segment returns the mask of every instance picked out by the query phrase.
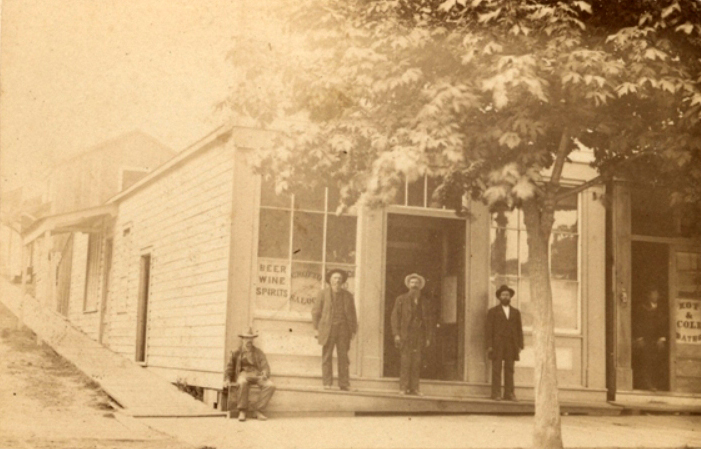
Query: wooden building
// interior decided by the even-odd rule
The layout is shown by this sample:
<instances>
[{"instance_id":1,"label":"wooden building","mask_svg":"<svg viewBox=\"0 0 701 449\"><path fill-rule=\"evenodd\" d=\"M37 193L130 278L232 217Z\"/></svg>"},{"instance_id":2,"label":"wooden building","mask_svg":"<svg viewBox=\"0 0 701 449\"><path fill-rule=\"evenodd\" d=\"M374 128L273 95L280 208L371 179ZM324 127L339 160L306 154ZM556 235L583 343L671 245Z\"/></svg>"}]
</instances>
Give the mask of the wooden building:
<instances>
[{"instance_id":1,"label":"wooden building","mask_svg":"<svg viewBox=\"0 0 701 449\"><path fill-rule=\"evenodd\" d=\"M207 388L212 403L221 387L227 355L239 344L238 334L252 326L261 333L257 343L269 357L275 381L281 388L270 407L284 409L284 394L294 395L296 410L321 411L330 403L307 393L321 386L321 349L314 338L310 312L326 271L336 267L348 271L347 287L355 296L360 328L351 346L351 384L363 391L394 393L398 388L398 356L389 332L389 312L407 274L418 271L428 279L425 290L438 314L437 337L426 354L422 375L422 389L429 397L489 397L489 364L485 353L484 328L487 309L496 304L495 288L504 282L517 290L513 303L522 310L527 344L516 367L517 396L526 399L533 396L533 355L527 248L523 223L518 211L489 212L481 203L470 204L473 217L466 219L430 203L435 181L428 177L408 184L392 205L380 210L359 209L335 215L339 192L325 188L288 196L275 195L271 184L253 173L247 161L252 151L268 144L271 136L255 128L219 128L105 203L61 223L92 227L83 262L100 275L92 287L81 279L72 279L85 287L84 302L92 305L77 312L93 317L87 321L69 313L69 319L110 348L168 378ZM551 246L551 269L555 315L558 377L562 401L601 401L618 390L632 390L630 320L617 299L624 288L630 293L630 273L640 272L631 261L631 235L621 231L631 207L616 184L614 203L609 214L602 200L604 186L590 187L557 208ZM595 176L585 153L576 153L566 167L562 178L573 187ZM695 267L701 246L688 240L681 260L670 248L668 258L678 264L671 276L676 279ZM687 366L694 356L678 344L675 355ZM691 368L678 375L676 385L690 385ZM701 289L690 276L685 286ZM629 279L622 278L627 262Z\"/></svg>"}]
</instances>

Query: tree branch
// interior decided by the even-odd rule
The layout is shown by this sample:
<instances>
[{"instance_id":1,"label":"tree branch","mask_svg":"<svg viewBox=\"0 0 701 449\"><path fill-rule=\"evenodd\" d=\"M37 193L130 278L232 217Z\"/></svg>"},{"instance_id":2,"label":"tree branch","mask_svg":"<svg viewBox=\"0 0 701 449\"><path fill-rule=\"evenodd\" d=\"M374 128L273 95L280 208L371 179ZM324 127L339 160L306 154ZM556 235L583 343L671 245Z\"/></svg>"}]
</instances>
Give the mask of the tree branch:
<instances>
[{"instance_id":1,"label":"tree branch","mask_svg":"<svg viewBox=\"0 0 701 449\"><path fill-rule=\"evenodd\" d=\"M609 175L598 175L592 179L574 188L569 189L565 192L555 196L553 200L555 204L564 199L568 197L579 193L593 186L604 182L610 179L612 177Z\"/></svg>"},{"instance_id":2,"label":"tree branch","mask_svg":"<svg viewBox=\"0 0 701 449\"><path fill-rule=\"evenodd\" d=\"M562 133L560 142L551 178L550 185L555 187L559 186L559 184L564 165L566 161L566 158L569 153L570 144L570 132L569 127L565 126Z\"/></svg>"}]
</instances>

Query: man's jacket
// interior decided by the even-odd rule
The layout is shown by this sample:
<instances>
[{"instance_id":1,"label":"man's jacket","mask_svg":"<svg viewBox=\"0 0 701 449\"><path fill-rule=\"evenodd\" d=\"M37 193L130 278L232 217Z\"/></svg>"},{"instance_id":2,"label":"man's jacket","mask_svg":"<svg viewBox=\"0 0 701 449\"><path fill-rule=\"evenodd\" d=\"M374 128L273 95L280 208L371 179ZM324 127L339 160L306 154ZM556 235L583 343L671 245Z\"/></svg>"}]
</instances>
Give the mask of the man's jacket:
<instances>
[{"instance_id":1,"label":"man's jacket","mask_svg":"<svg viewBox=\"0 0 701 449\"><path fill-rule=\"evenodd\" d=\"M510 306L509 316L508 320L501 304L490 309L487 314L486 333L486 340L487 348L492 348L491 358L494 360L519 360L519 352L524 347L521 315L519 310Z\"/></svg>"},{"instance_id":2,"label":"man's jacket","mask_svg":"<svg viewBox=\"0 0 701 449\"><path fill-rule=\"evenodd\" d=\"M333 318L332 313L332 297L330 288L325 288L319 292L312 310L312 317L314 329L318 331L318 341L320 345L325 345L330 335ZM337 294L337 300L342 306L347 324L352 336L357 332L357 319L354 299L352 294L345 289L341 289Z\"/></svg>"},{"instance_id":3,"label":"man's jacket","mask_svg":"<svg viewBox=\"0 0 701 449\"><path fill-rule=\"evenodd\" d=\"M406 341L409 335L409 329L412 317L412 295L408 292L397 297L394 304L391 317L391 325L393 338L399 335L402 343ZM427 298L422 296L419 299L417 306L417 311L421 314L422 326L425 338L429 341L433 341L434 319L431 305Z\"/></svg>"},{"instance_id":4,"label":"man's jacket","mask_svg":"<svg viewBox=\"0 0 701 449\"><path fill-rule=\"evenodd\" d=\"M225 378L233 382L236 382L241 371L241 360L244 352L241 348L232 352L225 373ZM266 376L266 377L270 377L270 368L265 355L259 348L253 346L252 350L255 368L257 372Z\"/></svg>"}]
</instances>

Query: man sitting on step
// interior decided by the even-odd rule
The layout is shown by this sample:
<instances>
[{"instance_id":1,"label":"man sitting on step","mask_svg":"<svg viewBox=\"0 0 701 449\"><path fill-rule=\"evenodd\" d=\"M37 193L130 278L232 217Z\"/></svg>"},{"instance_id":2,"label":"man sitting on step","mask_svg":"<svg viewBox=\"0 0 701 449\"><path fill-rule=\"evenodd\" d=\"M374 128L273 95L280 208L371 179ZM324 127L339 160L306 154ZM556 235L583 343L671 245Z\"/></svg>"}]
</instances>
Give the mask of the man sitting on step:
<instances>
[{"instance_id":1,"label":"man sitting on step","mask_svg":"<svg viewBox=\"0 0 701 449\"><path fill-rule=\"evenodd\" d=\"M253 345L253 341L257 336L250 327L248 333L240 334L241 342L240 348L232 353L225 373L224 388L228 389L233 381L237 385L236 399L239 421L246 421L246 411L251 411L258 420L267 420L266 416L261 412L269 402L276 388L270 378L270 369L266 358L263 352ZM249 408L249 385L258 385L261 391L259 401Z\"/></svg>"}]
</instances>

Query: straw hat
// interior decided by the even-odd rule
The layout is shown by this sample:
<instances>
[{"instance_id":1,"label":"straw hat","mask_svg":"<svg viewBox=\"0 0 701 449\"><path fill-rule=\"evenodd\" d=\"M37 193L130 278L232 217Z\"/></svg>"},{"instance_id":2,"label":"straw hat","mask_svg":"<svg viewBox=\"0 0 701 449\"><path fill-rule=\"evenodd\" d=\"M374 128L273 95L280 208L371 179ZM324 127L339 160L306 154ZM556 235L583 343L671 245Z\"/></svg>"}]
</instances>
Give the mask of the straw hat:
<instances>
[{"instance_id":1,"label":"straw hat","mask_svg":"<svg viewBox=\"0 0 701 449\"><path fill-rule=\"evenodd\" d=\"M423 289L425 285L426 281L424 277L416 273L412 273L405 277L405 285L408 289L410 280L415 279L419 279L420 283L419 289Z\"/></svg>"}]
</instances>

